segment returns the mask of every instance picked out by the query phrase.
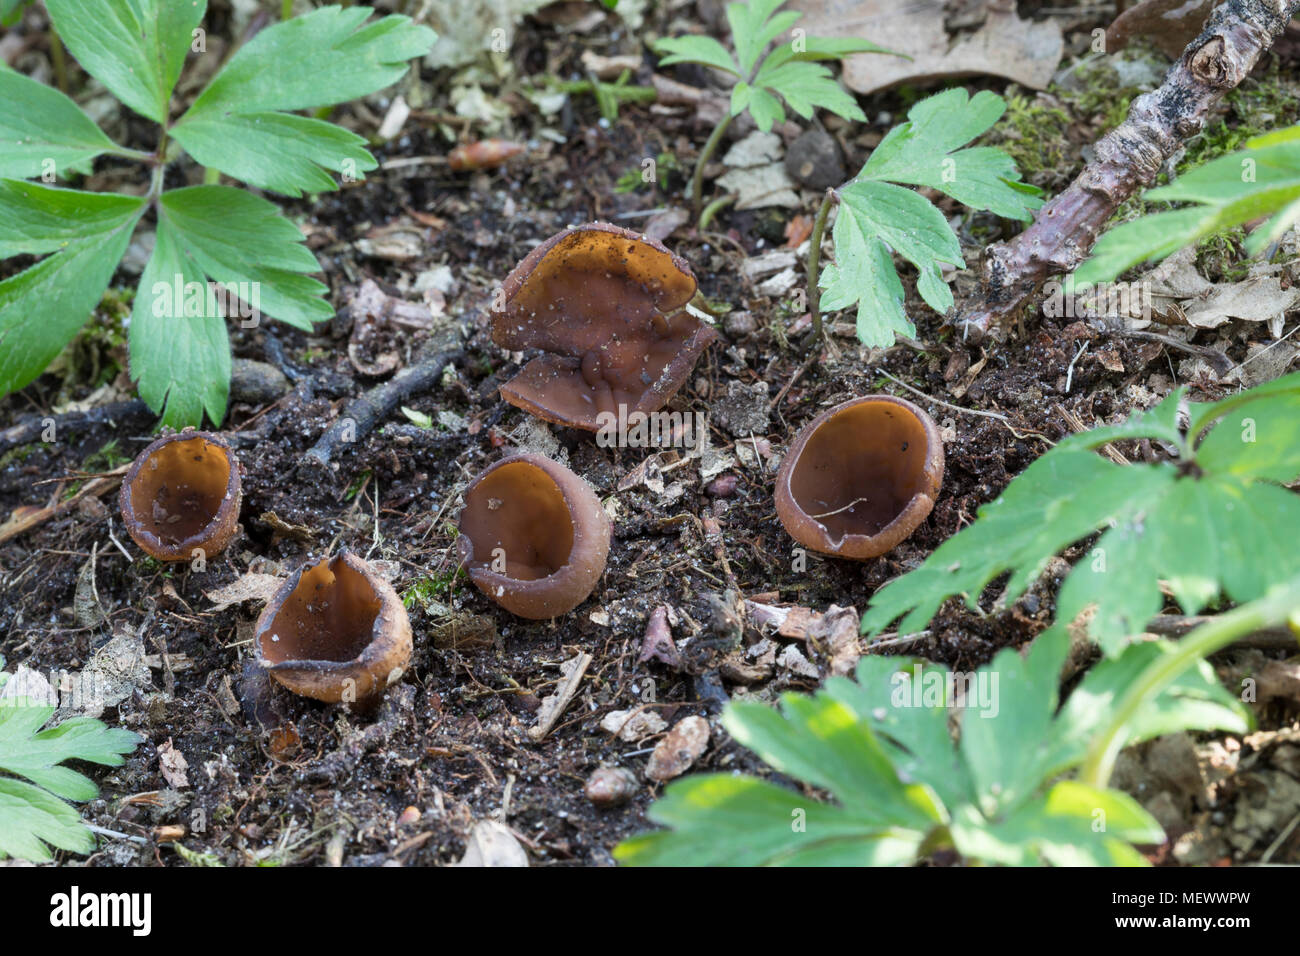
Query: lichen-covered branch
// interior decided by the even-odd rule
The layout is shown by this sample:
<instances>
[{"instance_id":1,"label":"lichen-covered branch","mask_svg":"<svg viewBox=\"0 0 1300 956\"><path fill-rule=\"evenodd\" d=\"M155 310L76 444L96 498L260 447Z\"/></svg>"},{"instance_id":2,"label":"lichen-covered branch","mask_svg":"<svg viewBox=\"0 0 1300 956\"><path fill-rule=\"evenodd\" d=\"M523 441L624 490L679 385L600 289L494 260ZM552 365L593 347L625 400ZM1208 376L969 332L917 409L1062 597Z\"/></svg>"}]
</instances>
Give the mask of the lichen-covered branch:
<instances>
[{"instance_id":1,"label":"lichen-covered branch","mask_svg":"<svg viewBox=\"0 0 1300 956\"><path fill-rule=\"evenodd\" d=\"M1300 0L1227 0L1215 7L1202 33L1189 44L1160 87L1133 100L1127 120L1096 143L1095 156L1068 188L1042 207L1031 226L1009 242L995 244L985 251L982 286L962 305L954 322L966 337L978 339L1000 320L1013 316L1047 277L1072 271L1085 259L1107 222L1123 202L1154 180L1164 162L1176 152L1181 143L1202 129L1213 104L1245 78L1300 7Z\"/></svg>"}]
</instances>

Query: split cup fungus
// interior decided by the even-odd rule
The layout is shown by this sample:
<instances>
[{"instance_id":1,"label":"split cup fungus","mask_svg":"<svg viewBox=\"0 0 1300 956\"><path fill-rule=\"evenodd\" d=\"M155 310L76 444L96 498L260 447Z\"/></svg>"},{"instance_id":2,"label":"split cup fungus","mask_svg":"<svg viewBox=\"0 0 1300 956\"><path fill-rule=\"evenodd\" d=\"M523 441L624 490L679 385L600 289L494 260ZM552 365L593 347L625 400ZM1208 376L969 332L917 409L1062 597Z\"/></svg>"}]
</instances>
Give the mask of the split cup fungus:
<instances>
[{"instance_id":1,"label":"split cup fungus","mask_svg":"<svg viewBox=\"0 0 1300 956\"><path fill-rule=\"evenodd\" d=\"M943 445L934 421L924 411L907 401L887 395L874 395L852 400L823 412L797 435L784 459L777 478L776 509L780 520L793 539L811 549L834 556L862 560L885 554L910 535L930 513L942 482L944 463Z\"/></svg>"},{"instance_id":2,"label":"split cup fungus","mask_svg":"<svg viewBox=\"0 0 1300 956\"><path fill-rule=\"evenodd\" d=\"M604 570L611 537L611 525L592 487L564 466L541 456L521 454L498 461L475 479L464 492L465 505L459 520L458 548L471 580L487 597L518 616L533 619L548 619L572 610L589 596Z\"/></svg>"},{"instance_id":3,"label":"split cup fungus","mask_svg":"<svg viewBox=\"0 0 1300 956\"><path fill-rule=\"evenodd\" d=\"M217 435L188 429L159 438L145 448L127 470L118 499L124 524L132 539L149 555L160 561L188 561L199 555L205 559L220 553L228 546L237 531L241 497L240 466L228 444Z\"/></svg>"},{"instance_id":4,"label":"split cup fungus","mask_svg":"<svg viewBox=\"0 0 1300 956\"><path fill-rule=\"evenodd\" d=\"M540 349L547 353L533 359L499 391L505 400L549 422L594 431L601 430L602 417L661 409L684 383L704 349L719 336L684 309L696 292L696 281L687 263L656 241L607 223L592 223L564 231L539 244L509 275L502 286L503 304L492 312L492 340L511 350Z\"/></svg>"},{"instance_id":5,"label":"split cup fungus","mask_svg":"<svg viewBox=\"0 0 1300 956\"><path fill-rule=\"evenodd\" d=\"M387 687L397 682L408 667L412 652L412 633L406 611L393 588L359 557L345 550L333 558L301 568L286 581L261 613L253 639L260 662L272 678L296 694L328 702L367 703L378 698Z\"/></svg>"}]
</instances>

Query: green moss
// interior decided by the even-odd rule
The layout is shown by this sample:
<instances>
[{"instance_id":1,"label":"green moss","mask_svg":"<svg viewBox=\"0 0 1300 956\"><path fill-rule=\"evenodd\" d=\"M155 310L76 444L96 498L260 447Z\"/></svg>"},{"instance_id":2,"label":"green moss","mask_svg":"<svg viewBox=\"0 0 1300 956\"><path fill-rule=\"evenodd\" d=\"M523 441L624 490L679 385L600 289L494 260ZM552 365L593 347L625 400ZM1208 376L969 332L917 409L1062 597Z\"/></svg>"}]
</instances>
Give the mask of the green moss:
<instances>
[{"instance_id":1,"label":"green moss","mask_svg":"<svg viewBox=\"0 0 1300 956\"><path fill-rule=\"evenodd\" d=\"M648 181L645 178L644 161L629 169L616 181L615 192L621 194L627 194L652 184L656 186L662 191L668 188L670 175L679 169L676 158L672 153L662 152L654 158L654 178Z\"/></svg>"},{"instance_id":2,"label":"green moss","mask_svg":"<svg viewBox=\"0 0 1300 956\"><path fill-rule=\"evenodd\" d=\"M1222 234L1209 237L1199 242L1196 247L1196 270L1212 282L1231 282L1240 281L1248 276L1251 263L1243 254L1244 229L1237 227Z\"/></svg>"},{"instance_id":3,"label":"green moss","mask_svg":"<svg viewBox=\"0 0 1300 956\"><path fill-rule=\"evenodd\" d=\"M0 469L9 465L23 462L39 451L53 447L49 444L42 442L33 442L12 448L0 456Z\"/></svg>"},{"instance_id":4,"label":"green moss","mask_svg":"<svg viewBox=\"0 0 1300 956\"><path fill-rule=\"evenodd\" d=\"M1027 181L1037 186L1053 190L1065 184L1071 174L1072 163L1065 152L1070 145L1066 135L1071 119L1064 110L1050 105L1040 97L1032 97L1019 92L1009 92L1006 98L1007 109L1004 115L989 133L980 140L981 144L1000 148L1011 156ZM1019 90L1012 85L1011 91Z\"/></svg>"},{"instance_id":5,"label":"green moss","mask_svg":"<svg viewBox=\"0 0 1300 956\"><path fill-rule=\"evenodd\" d=\"M404 606L409 610L418 605L423 609L434 603L445 603L450 600L458 581L463 580L466 576L463 568L459 567L453 570L425 577L411 585L402 595L401 599Z\"/></svg>"},{"instance_id":6,"label":"green moss","mask_svg":"<svg viewBox=\"0 0 1300 956\"><path fill-rule=\"evenodd\" d=\"M353 500L372 475L372 469L365 469L356 476L346 491L344 496L344 500Z\"/></svg>"},{"instance_id":7,"label":"green moss","mask_svg":"<svg viewBox=\"0 0 1300 956\"><path fill-rule=\"evenodd\" d=\"M84 386L94 389L113 381L125 368L128 341L127 324L134 295L132 290L109 289L91 318L51 364L48 370L61 376L62 380L57 404L65 402L72 397L72 390Z\"/></svg>"},{"instance_id":8,"label":"green moss","mask_svg":"<svg viewBox=\"0 0 1300 956\"><path fill-rule=\"evenodd\" d=\"M1243 83L1224 97L1225 115L1209 123L1205 129L1188 140L1185 154L1177 166L1177 172L1181 173L1244 147L1247 140L1271 130L1300 123L1300 81L1281 73L1275 58L1268 71L1261 76L1248 77Z\"/></svg>"}]
</instances>

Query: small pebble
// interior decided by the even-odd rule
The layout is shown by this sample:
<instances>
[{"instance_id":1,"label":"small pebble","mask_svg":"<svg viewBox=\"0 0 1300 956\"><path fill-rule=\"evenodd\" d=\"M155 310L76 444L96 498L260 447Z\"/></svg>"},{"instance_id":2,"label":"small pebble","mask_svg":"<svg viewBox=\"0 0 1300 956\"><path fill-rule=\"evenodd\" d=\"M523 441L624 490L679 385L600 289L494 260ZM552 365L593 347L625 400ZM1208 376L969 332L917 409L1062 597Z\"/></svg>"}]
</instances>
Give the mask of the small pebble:
<instances>
[{"instance_id":1,"label":"small pebble","mask_svg":"<svg viewBox=\"0 0 1300 956\"><path fill-rule=\"evenodd\" d=\"M597 807L615 807L627 802L637 790L638 783L633 773L623 767L600 767L592 773L585 785L585 795Z\"/></svg>"}]
</instances>

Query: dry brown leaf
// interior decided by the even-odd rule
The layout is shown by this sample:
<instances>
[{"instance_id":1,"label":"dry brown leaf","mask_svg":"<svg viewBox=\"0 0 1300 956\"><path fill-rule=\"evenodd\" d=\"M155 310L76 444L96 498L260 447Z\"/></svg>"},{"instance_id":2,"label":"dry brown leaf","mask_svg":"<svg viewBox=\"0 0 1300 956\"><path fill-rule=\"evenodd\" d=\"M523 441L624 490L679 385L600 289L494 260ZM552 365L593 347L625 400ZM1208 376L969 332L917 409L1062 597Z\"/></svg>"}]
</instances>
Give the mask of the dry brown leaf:
<instances>
[{"instance_id":1,"label":"dry brown leaf","mask_svg":"<svg viewBox=\"0 0 1300 956\"><path fill-rule=\"evenodd\" d=\"M1179 57L1185 48L1202 30L1217 0L1143 0L1122 12L1106 30L1105 47L1107 53L1115 53L1127 46L1132 39L1144 38L1153 42L1155 46L1172 59Z\"/></svg>"},{"instance_id":2,"label":"dry brown leaf","mask_svg":"<svg viewBox=\"0 0 1300 956\"><path fill-rule=\"evenodd\" d=\"M879 54L862 54L849 58L844 64L843 81L857 93L872 93L905 81L918 82L973 75L993 75L1007 78L1034 89L1045 89L1058 66L1064 51L1061 29L1052 19L1036 22L1017 17L1014 3L989 3L983 26L954 44L945 27L945 0L917 0L902 5L894 0L793 0L789 7L806 12L797 26L816 36L862 37L889 49L912 56L911 60Z\"/></svg>"},{"instance_id":3,"label":"dry brown leaf","mask_svg":"<svg viewBox=\"0 0 1300 956\"><path fill-rule=\"evenodd\" d=\"M274 595L281 583L281 579L275 575L253 572L249 572L224 587L204 592L206 597L214 604L213 611L220 611L234 604L252 601L264 604Z\"/></svg>"},{"instance_id":4,"label":"dry brown leaf","mask_svg":"<svg viewBox=\"0 0 1300 956\"><path fill-rule=\"evenodd\" d=\"M161 774L168 785L176 789L181 789L189 787L187 772L188 764L182 753L174 748L172 740L170 737L166 742L158 746L159 767Z\"/></svg>"},{"instance_id":5,"label":"dry brown leaf","mask_svg":"<svg viewBox=\"0 0 1300 956\"><path fill-rule=\"evenodd\" d=\"M1259 275L1238 282L1218 284L1205 298L1182 303L1188 322L1197 328L1215 328L1233 318L1257 322L1266 322L1300 305L1300 286L1283 289L1279 276Z\"/></svg>"}]
</instances>

